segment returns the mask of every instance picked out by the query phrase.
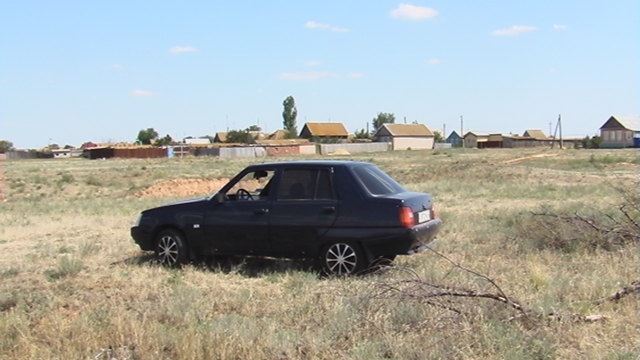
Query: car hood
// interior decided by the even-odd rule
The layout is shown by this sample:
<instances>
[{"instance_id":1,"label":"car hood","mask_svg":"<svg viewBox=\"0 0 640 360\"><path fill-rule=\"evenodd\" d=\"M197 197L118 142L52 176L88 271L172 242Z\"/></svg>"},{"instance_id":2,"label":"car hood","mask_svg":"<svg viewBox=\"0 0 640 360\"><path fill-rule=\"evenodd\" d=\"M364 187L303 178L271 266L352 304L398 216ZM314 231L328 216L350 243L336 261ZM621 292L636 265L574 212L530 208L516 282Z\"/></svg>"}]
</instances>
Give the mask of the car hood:
<instances>
[{"instance_id":1,"label":"car hood","mask_svg":"<svg viewBox=\"0 0 640 360\"><path fill-rule=\"evenodd\" d=\"M160 206L145 210L144 212L148 212L152 211L169 207L177 207L191 204L205 202L209 200L209 197L201 197L199 198L195 198L182 200L165 204Z\"/></svg>"}]
</instances>

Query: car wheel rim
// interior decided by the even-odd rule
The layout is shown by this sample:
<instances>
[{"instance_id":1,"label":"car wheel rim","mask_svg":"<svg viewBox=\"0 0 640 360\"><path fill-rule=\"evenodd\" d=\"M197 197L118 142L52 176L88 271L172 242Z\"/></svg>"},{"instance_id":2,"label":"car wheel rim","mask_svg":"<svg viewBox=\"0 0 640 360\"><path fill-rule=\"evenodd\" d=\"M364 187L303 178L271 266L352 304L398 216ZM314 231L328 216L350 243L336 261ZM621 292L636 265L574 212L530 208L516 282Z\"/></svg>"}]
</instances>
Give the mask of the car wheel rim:
<instances>
[{"instance_id":1,"label":"car wheel rim","mask_svg":"<svg viewBox=\"0 0 640 360\"><path fill-rule=\"evenodd\" d=\"M356 268L358 259L354 248L347 244L339 243L340 244L335 244L328 248L325 257L326 266L330 274L341 275L347 275L352 273Z\"/></svg>"},{"instance_id":2,"label":"car wheel rim","mask_svg":"<svg viewBox=\"0 0 640 360\"><path fill-rule=\"evenodd\" d=\"M178 246L174 238L168 235L160 238L157 249L159 261L164 265L168 266L172 266L177 263L178 255Z\"/></svg>"}]
</instances>

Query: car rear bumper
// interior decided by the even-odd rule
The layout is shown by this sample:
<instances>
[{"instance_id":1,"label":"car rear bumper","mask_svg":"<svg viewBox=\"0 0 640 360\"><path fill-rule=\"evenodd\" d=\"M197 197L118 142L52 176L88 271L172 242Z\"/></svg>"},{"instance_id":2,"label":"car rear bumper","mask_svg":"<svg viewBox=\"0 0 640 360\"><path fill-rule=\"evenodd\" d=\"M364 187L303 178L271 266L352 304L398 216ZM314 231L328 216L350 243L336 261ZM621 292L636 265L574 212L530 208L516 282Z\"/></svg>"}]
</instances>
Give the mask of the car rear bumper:
<instances>
[{"instance_id":1,"label":"car rear bumper","mask_svg":"<svg viewBox=\"0 0 640 360\"><path fill-rule=\"evenodd\" d=\"M435 239L440 229L442 222L439 218L436 218L414 226L411 230L411 234L412 242L410 247L406 253L408 255L415 254L426 250L429 248L429 244Z\"/></svg>"},{"instance_id":2,"label":"car rear bumper","mask_svg":"<svg viewBox=\"0 0 640 360\"><path fill-rule=\"evenodd\" d=\"M411 255L426 250L428 245L433 242L441 227L442 223L440 219L436 218L414 226L410 228L385 228L363 229L359 229L358 235L365 250L372 259L381 256L404 255ZM343 233L338 239L354 237L353 232ZM329 232L335 236L335 232Z\"/></svg>"}]
</instances>

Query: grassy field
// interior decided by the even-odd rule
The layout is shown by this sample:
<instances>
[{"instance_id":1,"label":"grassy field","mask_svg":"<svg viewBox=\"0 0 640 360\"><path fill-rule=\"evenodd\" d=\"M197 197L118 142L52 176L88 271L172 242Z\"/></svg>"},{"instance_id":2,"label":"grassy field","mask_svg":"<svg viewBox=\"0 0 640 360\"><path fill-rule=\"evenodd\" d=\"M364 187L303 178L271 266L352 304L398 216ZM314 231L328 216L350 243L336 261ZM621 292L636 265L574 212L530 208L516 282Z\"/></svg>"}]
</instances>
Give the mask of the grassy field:
<instances>
[{"instance_id":1,"label":"grassy field","mask_svg":"<svg viewBox=\"0 0 640 360\"><path fill-rule=\"evenodd\" d=\"M526 359L639 359L640 350L639 292L624 292L640 279L640 245L638 240L640 155L637 150L504 150L455 150L395 152L336 157L374 162L410 189L433 193L444 226L434 251L398 257L393 266L368 275L341 279L323 279L302 264L282 260L252 259L224 266L197 263L176 271L157 266L130 239L129 229L140 210L183 197L187 178L191 187L231 176L253 160L223 160L212 158L89 161L85 159L2 161L4 201L0 202L0 359ZM146 192L160 183L175 183L175 192ZM187 194L198 194L198 186Z\"/></svg>"}]
</instances>

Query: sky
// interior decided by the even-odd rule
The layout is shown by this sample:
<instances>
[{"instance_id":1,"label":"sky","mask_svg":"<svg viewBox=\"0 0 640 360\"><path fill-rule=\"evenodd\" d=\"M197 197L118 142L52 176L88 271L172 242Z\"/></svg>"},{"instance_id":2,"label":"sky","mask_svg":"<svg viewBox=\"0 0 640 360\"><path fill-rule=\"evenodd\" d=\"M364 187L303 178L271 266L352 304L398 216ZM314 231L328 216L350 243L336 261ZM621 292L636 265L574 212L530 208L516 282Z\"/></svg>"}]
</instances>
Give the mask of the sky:
<instances>
[{"instance_id":1,"label":"sky","mask_svg":"<svg viewBox=\"0 0 640 360\"><path fill-rule=\"evenodd\" d=\"M242 130L256 124L268 133L283 128L283 100L292 95L298 111L297 126L300 131L305 122L342 122L350 133L371 128L372 120L381 112L394 114L397 123L422 123L447 135L452 131L517 134L533 128L552 135L560 118L564 136L593 136L611 115L640 115L640 0L590 0L384 1L380 0L232 1L168 1L4 0L0 5L0 139L12 142L17 149L37 149L51 144L78 146L86 142L134 142L140 130L151 128L176 140L211 135L221 131Z\"/></svg>"}]
</instances>

